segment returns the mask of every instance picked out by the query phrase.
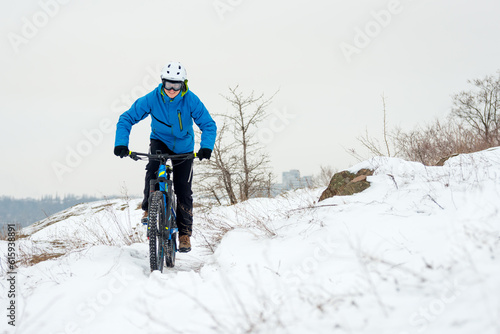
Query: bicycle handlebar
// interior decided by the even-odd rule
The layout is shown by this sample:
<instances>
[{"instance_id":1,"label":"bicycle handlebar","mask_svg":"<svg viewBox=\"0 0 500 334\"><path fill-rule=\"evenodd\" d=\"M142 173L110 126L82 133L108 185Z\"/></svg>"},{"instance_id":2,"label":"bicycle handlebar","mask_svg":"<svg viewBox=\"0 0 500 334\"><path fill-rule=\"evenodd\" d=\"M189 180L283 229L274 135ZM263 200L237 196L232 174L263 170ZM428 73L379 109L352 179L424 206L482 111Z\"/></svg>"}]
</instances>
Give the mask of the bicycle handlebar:
<instances>
[{"instance_id":1,"label":"bicycle handlebar","mask_svg":"<svg viewBox=\"0 0 500 334\"><path fill-rule=\"evenodd\" d=\"M129 151L129 157L135 161L139 160L143 160L139 157L142 156L146 157L150 159L157 160L180 159L187 159L194 158L198 155L195 153L177 154L173 154L173 155L165 153L166 154L152 154L136 152Z\"/></svg>"}]
</instances>

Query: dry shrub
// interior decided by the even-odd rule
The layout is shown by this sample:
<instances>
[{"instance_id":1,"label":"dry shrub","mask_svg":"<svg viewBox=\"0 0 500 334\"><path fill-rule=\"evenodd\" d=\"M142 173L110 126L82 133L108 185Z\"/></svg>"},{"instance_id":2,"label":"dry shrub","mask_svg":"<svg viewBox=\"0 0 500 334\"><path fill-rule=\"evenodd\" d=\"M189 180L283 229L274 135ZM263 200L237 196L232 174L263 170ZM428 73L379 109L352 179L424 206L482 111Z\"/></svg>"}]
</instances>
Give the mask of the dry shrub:
<instances>
[{"instance_id":1,"label":"dry shrub","mask_svg":"<svg viewBox=\"0 0 500 334\"><path fill-rule=\"evenodd\" d=\"M471 153L500 145L500 70L496 74L468 81L472 86L471 90L459 92L452 97L453 106L452 111L447 120L443 121L436 120L431 124L406 132L397 128L389 134L387 129L385 96L382 95L384 121L383 126L383 143L367 134L356 139L373 155L380 156L384 155L399 157L413 161L417 161L427 165L434 165L455 154ZM353 149L348 149L349 153L360 160L365 159ZM393 154L391 154L391 145Z\"/></svg>"},{"instance_id":2,"label":"dry shrub","mask_svg":"<svg viewBox=\"0 0 500 334\"><path fill-rule=\"evenodd\" d=\"M435 165L441 158L456 154L476 152L496 145L485 141L482 137L477 135L473 130L456 120L451 118L445 122L437 120L433 123L423 127L419 127L409 132L405 132L400 129L396 129L392 135L393 142L400 157L408 160L421 162L426 165Z\"/></svg>"}]
</instances>

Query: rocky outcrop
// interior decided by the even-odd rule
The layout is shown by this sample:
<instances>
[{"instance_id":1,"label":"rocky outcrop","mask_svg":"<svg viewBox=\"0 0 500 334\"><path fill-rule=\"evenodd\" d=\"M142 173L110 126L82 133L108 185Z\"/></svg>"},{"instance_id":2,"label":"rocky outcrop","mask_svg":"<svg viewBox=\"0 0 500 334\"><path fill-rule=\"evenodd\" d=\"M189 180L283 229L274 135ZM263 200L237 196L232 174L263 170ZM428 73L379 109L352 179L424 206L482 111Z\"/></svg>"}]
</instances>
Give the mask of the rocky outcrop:
<instances>
[{"instance_id":1,"label":"rocky outcrop","mask_svg":"<svg viewBox=\"0 0 500 334\"><path fill-rule=\"evenodd\" d=\"M335 196L341 196L350 195L361 192L369 187L370 183L366 180L368 175L369 176L373 175L373 171L368 169L361 169L355 174L351 173L347 171L343 171L335 174L332 178L329 185L325 191L321 194L319 201Z\"/></svg>"},{"instance_id":2,"label":"rocky outcrop","mask_svg":"<svg viewBox=\"0 0 500 334\"><path fill-rule=\"evenodd\" d=\"M455 154L451 154L442 158L437 162L436 162L434 166L444 166L444 163L449 159L453 157L458 156L458 153L453 153Z\"/></svg>"}]
</instances>

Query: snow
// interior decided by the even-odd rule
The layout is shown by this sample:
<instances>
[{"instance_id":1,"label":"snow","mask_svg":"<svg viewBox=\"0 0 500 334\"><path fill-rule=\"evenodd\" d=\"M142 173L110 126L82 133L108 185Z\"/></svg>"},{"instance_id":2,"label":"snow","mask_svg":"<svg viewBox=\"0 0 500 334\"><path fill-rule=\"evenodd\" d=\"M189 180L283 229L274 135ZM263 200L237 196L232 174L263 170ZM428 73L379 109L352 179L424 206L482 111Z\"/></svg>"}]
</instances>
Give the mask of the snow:
<instances>
[{"instance_id":1,"label":"snow","mask_svg":"<svg viewBox=\"0 0 500 334\"><path fill-rule=\"evenodd\" d=\"M53 258L31 265L23 264L16 270L16 328L7 324L7 292L6 241L1 241L1 308L5 314L0 324L0 333L365 333L398 334L427 333L500 333L500 147L480 152L451 158L443 167L429 167L395 158L377 157L353 166L350 172L369 167L376 172L367 179L372 185L362 193L317 201L323 189L296 190L274 199L254 199L235 205L195 211L195 234L192 240L193 250L186 254L178 254L175 268L151 273L149 269L148 248L144 227L138 224L142 213L139 209L140 199L123 199L82 204L64 211L21 231L25 238L17 240L18 256L54 254Z\"/></svg>"}]
</instances>

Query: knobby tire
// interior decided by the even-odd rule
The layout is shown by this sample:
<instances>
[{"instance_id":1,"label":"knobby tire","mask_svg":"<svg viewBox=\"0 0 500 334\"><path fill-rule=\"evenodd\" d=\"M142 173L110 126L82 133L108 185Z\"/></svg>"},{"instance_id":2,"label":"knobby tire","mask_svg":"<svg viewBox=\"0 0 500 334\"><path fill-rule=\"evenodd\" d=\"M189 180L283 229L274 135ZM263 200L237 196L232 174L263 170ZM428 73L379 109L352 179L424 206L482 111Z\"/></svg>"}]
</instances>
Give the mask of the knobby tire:
<instances>
[{"instance_id":1,"label":"knobby tire","mask_svg":"<svg viewBox=\"0 0 500 334\"><path fill-rule=\"evenodd\" d=\"M162 273L165 260L165 247L166 241L165 234L165 208L163 194L161 191L157 191L152 194L149 203L149 210L148 231L149 237L150 259L150 267L151 271L158 270Z\"/></svg>"}]
</instances>

